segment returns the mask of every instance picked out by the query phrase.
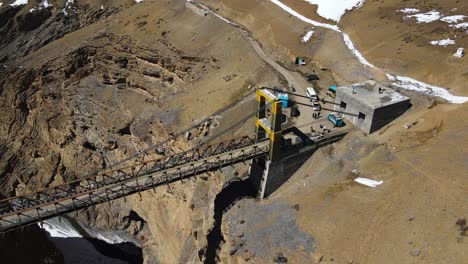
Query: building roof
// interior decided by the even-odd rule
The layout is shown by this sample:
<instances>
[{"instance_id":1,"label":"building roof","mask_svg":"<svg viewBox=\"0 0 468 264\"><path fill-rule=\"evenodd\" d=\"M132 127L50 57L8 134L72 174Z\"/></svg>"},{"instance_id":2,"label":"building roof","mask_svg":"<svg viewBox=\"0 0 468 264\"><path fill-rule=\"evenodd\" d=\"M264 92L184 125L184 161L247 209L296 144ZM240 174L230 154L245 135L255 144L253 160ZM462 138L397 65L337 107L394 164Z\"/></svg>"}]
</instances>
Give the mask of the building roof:
<instances>
[{"instance_id":1,"label":"building roof","mask_svg":"<svg viewBox=\"0 0 468 264\"><path fill-rule=\"evenodd\" d=\"M389 88L375 82L375 81L370 80L363 82L354 84L346 86L342 86L337 88L337 93L345 93L349 97L353 98L372 108L379 108L383 107L397 103L409 100L407 96L401 94ZM381 88L381 93L379 93L379 88Z\"/></svg>"}]
</instances>

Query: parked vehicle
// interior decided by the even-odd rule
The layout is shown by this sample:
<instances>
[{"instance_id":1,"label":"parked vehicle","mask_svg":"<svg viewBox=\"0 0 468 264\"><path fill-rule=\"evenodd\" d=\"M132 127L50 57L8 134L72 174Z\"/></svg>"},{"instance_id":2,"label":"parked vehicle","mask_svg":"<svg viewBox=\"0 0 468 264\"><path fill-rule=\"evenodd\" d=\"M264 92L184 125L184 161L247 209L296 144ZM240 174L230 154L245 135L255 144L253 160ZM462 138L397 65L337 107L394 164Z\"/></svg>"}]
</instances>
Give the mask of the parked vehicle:
<instances>
[{"instance_id":1,"label":"parked vehicle","mask_svg":"<svg viewBox=\"0 0 468 264\"><path fill-rule=\"evenodd\" d=\"M306 93L308 98L309 98L311 102L317 101L319 100L317 95L315 91L312 87L310 87L306 89Z\"/></svg>"},{"instance_id":2,"label":"parked vehicle","mask_svg":"<svg viewBox=\"0 0 468 264\"><path fill-rule=\"evenodd\" d=\"M298 65L302 65L300 66L306 65L306 61L304 57L296 57L295 63Z\"/></svg>"},{"instance_id":3,"label":"parked vehicle","mask_svg":"<svg viewBox=\"0 0 468 264\"><path fill-rule=\"evenodd\" d=\"M312 107L314 111L321 111L321 106L319 102L317 101L313 101L312 103Z\"/></svg>"},{"instance_id":4,"label":"parked vehicle","mask_svg":"<svg viewBox=\"0 0 468 264\"><path fill-rule=\"evenodd\" d=\"M335 127L341 127L345 125L345 124L343 120L342 116L337 113L331 113L328 115L328 119L333 123Z\"/></svg>"},{"instance_id":5,"label":"parked vehicle","mask_svg":"<svg viewBox=\"0 0 468 264\"><path fill-rule=\"evenodd\" d=\"M331 85L333 86L330 86L328 90L327 95L330 96L330 97L335 99L336 97L336 92L337 86L335 85Z\"/></svg>"},{"instance_id":6,"label":"parked vehicle","mask_svg":"<svg viewBox=\"0 0 468 264\"><path fill-rule=\"evenodd\" d=\"M320 80L317 74L313 73L310 73L312 74L309 74L306 76L306 80L309 81L316 81Z\"/></svg>"}]
</instances>

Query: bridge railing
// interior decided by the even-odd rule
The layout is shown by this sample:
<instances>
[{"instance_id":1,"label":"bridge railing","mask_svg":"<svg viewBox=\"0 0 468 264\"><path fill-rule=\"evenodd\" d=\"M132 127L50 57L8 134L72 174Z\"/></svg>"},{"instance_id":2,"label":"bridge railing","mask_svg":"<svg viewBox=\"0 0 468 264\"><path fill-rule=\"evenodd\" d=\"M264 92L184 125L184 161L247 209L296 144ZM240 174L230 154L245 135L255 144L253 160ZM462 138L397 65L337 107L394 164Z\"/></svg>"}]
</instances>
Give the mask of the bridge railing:
<instances>
[{"instance_id":1,"label":"bridge railing","mask_svg":"<svg viewBox=\"0 0 468 264\"><path fill-rule=\"evenodd\" d=\"M223 167L267 154L269 150L269 146L268 142L257 142L251 145L237 141L237 144L231 145L224 145L234 149L222 151L220 150L224 148L212 148L213 151L211 156L198 159L186 164L182 164L165 170L149 171L134 178L119 181L113 184L106 185L99 189L71 194L67 197L50 202L16 211L7 215L0 216L0 232L6 232L13 229L42 221L49 218L74 211L97 204L123 197L135 193L147 190L154 187L184 179L185 178L213 170L217 170Z\"/></svg>"},{"instance_id":2,"label":"bridge railing","mask_svg":"<svg viewBox=\"0 0 468 264\"><path fill-rule=\"evenodd\" d=\"M163 171L172 168L191 162L204 159L208 157L231 151L253 145L257 143L255 138L248 136L238 138L210 145L198 147L184 152L161 158L142 162L128 166L104 172L81 179L44 189L34 192L21 195L0 201L0 229L2 224L9 223L4 218L15 215L21 220L21 213L30 210L37 210L37 214L41 215L40 208L45 204L53 204L60 207L62 201L76 197L92 193L107 186L131 180L140 176L145 175L159 171ZM78 203L80 201L72 201Z\"/></svg>"}]
</instances>

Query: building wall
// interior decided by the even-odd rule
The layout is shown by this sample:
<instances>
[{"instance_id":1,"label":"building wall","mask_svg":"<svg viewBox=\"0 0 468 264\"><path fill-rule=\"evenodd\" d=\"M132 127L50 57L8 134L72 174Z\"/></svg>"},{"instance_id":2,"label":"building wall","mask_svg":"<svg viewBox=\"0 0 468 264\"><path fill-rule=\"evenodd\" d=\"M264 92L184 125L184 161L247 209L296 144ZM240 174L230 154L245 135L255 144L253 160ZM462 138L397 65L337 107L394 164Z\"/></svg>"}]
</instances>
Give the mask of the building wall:
<instances>
[{"instance_id":1,"label":"building wall","mask_svg":"<svg viewBox=\"0 0 468 264\"><path fill-rule=\"evenodd\" d=\"M351 122L354 126L358 127L365 132L370 134L381 128L400 116L410 107L410 99L383 107L374 109L363 103L359 99L363 99L356 96L350 96L349 94L341 92L338 88L335 102L339 104L343 101L347 103L346 109L341 109L339 105L335 105L335 110L347 112L352 114L344 114L345 122ZM365 114L365 120L359 119L359 112Z\"/></svg>"},{"instance_id":2,"label":"building wall","mask_svg":"<svg viewBox=\"0 0 468 264\"><path fill-rule=\"evenodd\" d=\"M370 129L369 133L371 133L379 129L388 124L397 118L405 112L410 106L410 100L406 100L401 102L384 107L378 108L375 110L371 128Z\"/></svg>"},{"instance_id":3,"label":"building wall","mask_svg":"<svg viewBox=\"0 0 468 264\"><path fill-rule=\"evenodd\" d=\"M355 126L358 127L366 133L370 133L374 117L374 109L369 107L365 104L361 102L355 97L342 92L338 88L335 102L340 105L342 101L347 103L346 109L342 109L339 105L335 105L335 109L337 112L340 111L346 112L351 114L344 114L345 119L345 123L350 122ZM360 112L366 116L364 120L357 118Z\"/></svg>"}]
</instances>

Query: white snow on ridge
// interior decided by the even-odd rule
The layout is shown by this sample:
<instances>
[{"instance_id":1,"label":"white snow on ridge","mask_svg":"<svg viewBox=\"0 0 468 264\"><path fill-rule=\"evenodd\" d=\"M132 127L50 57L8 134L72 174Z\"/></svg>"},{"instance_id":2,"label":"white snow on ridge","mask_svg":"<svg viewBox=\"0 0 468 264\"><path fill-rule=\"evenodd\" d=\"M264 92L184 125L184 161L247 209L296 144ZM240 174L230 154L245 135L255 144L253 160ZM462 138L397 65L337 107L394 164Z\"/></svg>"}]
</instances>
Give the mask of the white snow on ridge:
<instances>
[{"instance_id":1,"label":"white snow on ridge","mask_svg":"<svg viewBox=\"0 0 468 264\"><path fill-rule=\"evenodd\" d=\"M400 10L399 11L401 12L410 14L417 13L421 10L414 8L405 8Z\"/></svg>"},{"instance_id":2,"label":"white snow on ridge","mask_svg":"<svg viewBox=\"0 0 468 264\"><path fill-rule=\"evenodd\" d=\"M16 6L25 5L28 3L28 0L14 0L16 1L9 5L14 7Z\"/></svg>"},{"instance_id":3,"label":"white snow on ridge","mask_svg":"<svg viewBox=\"0 0 468 264\"><path fill-rule=\"evenodd\" d=\"M303 43L307 43L310 39L312 36L314 32L315 31L308 31L301 40Z\"/></svg>"},{"instance_id":4,"label":"white snow on ridge","mask_svg":"<svg viewBox=\"0 0 468 264\"><path fill-rule=\"evenodd\" d=\"M440 19L441 17L441 16L440 12L436 11L433 10L425 13L410 15L405 16L405 18L416 18L418 24L419 23L429 23Z\"/></svg>"},{"instance_id":5,"label":"white snow on ridge","mask_svg":"<svg viewBox=\"0 0 468 264\"><path fill-rule=\"evenodd\" d=\"M444 99L451 103L460 104L464 104L462 103L468 102L468 97L460 96L456 96L448 92L447 89L422 82L416 80L408 77L400 76L393 76L394 83L392 84L403 89L417 91L429 95L443 98Z\"/></svg>"},{"instance_id":6,"label":"white snow on ridge","mask_svg":"<svg viewBox=\"0 0 468 264\"><path fill-rule=\"evenodd\" d=\"M449 23L456 23L460 21L462 21L467 17L464 15L454 15L452 16L448 16L444 17L441 19L439 20Z\"/></svg>"},{"instance_id":7,"label":"white snow on ridge","mask_svg":"<svg viewBox=\"0 0 468 264\"><path fill-rule=\"evenodd\" d=\"M455 41L449 38L447 38L447 39L431 41L430 43L431 45L440 46L454 45L455 43Z\"/></svg>"},{"instance_id":8,"label":"white snow on ridge","mask_svg":"<svg viewBox=\"0 0 468 264\"><path fill-rule=\"evenodd\" d=\"M365 58L354 46L350 38L346 33L342 33L345 43L348 48L361 63L375 69L377 69L374 65L368 62Z\"/></svg>"},{"instance_id":9,"label":"white snow on ridge","mask_svg":"<svg viewBox=\"0 0 468 264\"><path fill-rule=\"evenodd\" d=\"M307 23L311 24L315 26L326 28L339 32L341 32L341 31L338 26L319 22L316 21L308 18L298 13L294 10L288 6L284 4L278 0L269 0L278 6L285 11L299 19Z\"/></svg>"},{"instance_id":10,"label":"white snow on ridge","mask_svg":"<svg viewBox=\"0 0 468 264\"><path fill-rule=\"evenodd\" d=\"M360 8L365 0L304 0L310 4L314 4L318 6L317 13L319 16L338 22L347 10L351 10L354 8Z\"/></svg>"},{"instance_id":11,"label":"white snow on ridge","mask_svg":"<svg viewBox=\"0 0 468 264\"><path fill-rule=\"evenodd\" d=\"M394 76L390 74L386 73L389 80L393 82L394 85L403 89L413 90L432 96L440 97L446 100L451 103L461 104L467 102L468 102L468 97L460 96L456 96L448 92L446 88L439 87L435 86L422 82L416 80L408 77L400 76ZM301 15L288 6L284 4L278 0L269 0L288 13L305 22L314 25L314 26L327 28L341 33L343 34L343 38L347 46L357 59L363 64L368 66L372 68L379 69L367 61L364 57L355 47L348 35L340 30L338 26L322 23L313 20L305 17ZM467 24L462 26L468 27L468 23L463 23L458 25Z\"/></svg>"}]
</instances>

